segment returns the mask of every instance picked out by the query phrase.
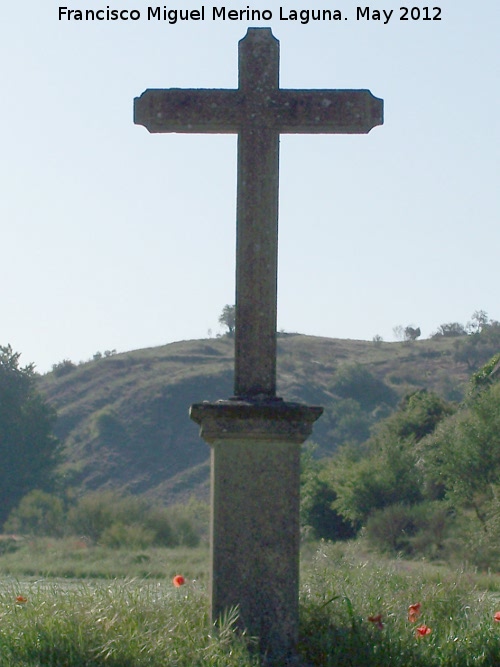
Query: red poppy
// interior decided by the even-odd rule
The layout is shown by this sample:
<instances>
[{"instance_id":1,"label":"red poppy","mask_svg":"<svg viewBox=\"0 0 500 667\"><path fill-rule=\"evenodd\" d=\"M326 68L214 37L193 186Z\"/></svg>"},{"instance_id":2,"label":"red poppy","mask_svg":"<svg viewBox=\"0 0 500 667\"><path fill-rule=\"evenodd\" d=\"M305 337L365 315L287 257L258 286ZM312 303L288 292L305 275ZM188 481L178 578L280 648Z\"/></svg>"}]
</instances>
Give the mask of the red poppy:
<instances>
[{"instance_id":1,"label":"red poppy","mask_svg":"<svg viewBox=\"0 0 500 667\"><path fill-rule=\"evenodd\" d=\"M432 632L431 628L424 624L416 628L416 636L418 637L422 637L428 635Z\"/></svg>"},{"instance_id":2,"label":"red poppy","mask_svg":"<svg viewBox=\"0 0 500 667\"><path fill-rule=\"evenodd\" d=\"M20 595L16 597L16 604L23 604L27 603L27 598L21 595Z\"/></svg>"},{"instance_id":3,"label":"red poppy","mask_svg":"<svg viewBox=\"0 0 500 667\"><path fill-rule=\"evenodd\" d=\"M422 603L416 603L411 605L410 605L408 609L408 618L409 622L413 623L417 621L418 617L420 616L421 604Z\"/></svg>"},{"instance_id":4,"label":"red poppy","mask_svg":"<svg viewBox=\"0 0 500 667\"><path fill-rule=\"evenodd\" d=\"M369 616L367 620L370 622L374 623L379 629L383 629L384 626L382 622L382 614L380 614L373 616Z\"/></svg>"},{"instance_id":5,"label":"red poppy","mask_svg":"<svg viewBox=\"0 0 500 667\"><path fill-rule=\"evenodd\" d=\"M499 611L494 614L494 621L499 622L500 622L500 611Z\"/></svg>"},{"instance_id":6,"label":"red poppy","mask_svg":"<svg viewBox=\"0 0 500 667\"><path fill-rule=\"evenodd\" d=\"M185 578L181 575L177 575L173 577L172 582L175 587L180 587L186 583Z\"/></svg>"}]
</instances>

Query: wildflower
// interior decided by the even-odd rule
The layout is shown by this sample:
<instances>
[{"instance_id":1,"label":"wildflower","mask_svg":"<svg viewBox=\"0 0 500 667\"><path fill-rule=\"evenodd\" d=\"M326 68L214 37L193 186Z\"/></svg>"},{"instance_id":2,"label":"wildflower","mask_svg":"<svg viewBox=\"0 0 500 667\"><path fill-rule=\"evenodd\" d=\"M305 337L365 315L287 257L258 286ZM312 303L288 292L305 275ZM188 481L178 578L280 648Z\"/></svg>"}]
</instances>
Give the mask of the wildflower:
<instances>
[{"instance_id":1,"label":"wildflower","mask_svg":"<svg viewBox=\"0 0 500 667\"><path fill-rule=\"evenodd\" d=\"M20 595L16 597L16 604L23 604L27 603L27 598L21 595Z\"/></svg>"},{"instance_id":2,"label":"wildflower","mask_svg":"<svg viewBox=\"0 0 500 667\"><path fill-rule=\"evenodd\" d=\"M499 611L494 614L494 621L496 622L500 622L500 611Z\"/></svg>"},{"instance_id":3,"label":"wildflower","mask_svg":"<svg viewBox=\"0 0 500 667\"><path fill-rule=\"evenodd\" d=\"M383 629L384 626L382 622L382 614L377 614L379 615L369 616L367 620L370 622L374 623L379 629Z\"/></svg>"},{"instance_id":4,"label":"wildflower","mask_svg":"<svg viewBox=\"0 0 500 667\"><path fill-rule=\"evenodd\" d=\"M422 604L418 602L409 606L408 611L408 621L412 623L415 623L420 615L421 605Z\"/></svg>"},{"instance_id":5,"label":"wildflower","mask_svg":"<svg viewBox=\"0 0 500 667\"><path fill-rule=\"evenodd\" d=\"M172 582L175 587L180 587L186 583L185 578L181 575L177 575L173 577Z\"/></svg>"},{"instance_id":6,"label":"wildflower","mask_svg":"<svg viewBox=\"0 0 500 667\"><path fill-rule=\"evenodd\" d=\"M418 637L422 637L428 635L432 632L431 628L424 624L416 628L416 636Z\"/></svg>"}]
</instances>

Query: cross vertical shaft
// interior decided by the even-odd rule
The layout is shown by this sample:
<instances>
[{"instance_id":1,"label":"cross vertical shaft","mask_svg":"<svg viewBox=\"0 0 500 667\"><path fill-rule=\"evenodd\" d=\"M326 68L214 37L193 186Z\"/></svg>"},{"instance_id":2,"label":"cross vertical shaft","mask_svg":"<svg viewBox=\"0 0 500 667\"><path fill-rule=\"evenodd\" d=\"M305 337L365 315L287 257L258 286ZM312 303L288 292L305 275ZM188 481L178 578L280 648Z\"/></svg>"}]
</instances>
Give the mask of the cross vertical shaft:
<instances>
[{"instance_id":1,"label":"cross vertical shaft","mask_svg":"<svg viewBox=\"0 0 500 667\"><path fill-rule=\"evenodd\" d=\"M251 100L247 121L239 132L238 141L236 287L235 366L234 388L236 397L258 397L273 398L276 394L276 352L279 168L279 133L274 129L267 128L262 116L262 110L266 108L272 95L279 87L279 42L263 31L253 30L239 44L239 91Z\"/></svg>"}]
</instances>

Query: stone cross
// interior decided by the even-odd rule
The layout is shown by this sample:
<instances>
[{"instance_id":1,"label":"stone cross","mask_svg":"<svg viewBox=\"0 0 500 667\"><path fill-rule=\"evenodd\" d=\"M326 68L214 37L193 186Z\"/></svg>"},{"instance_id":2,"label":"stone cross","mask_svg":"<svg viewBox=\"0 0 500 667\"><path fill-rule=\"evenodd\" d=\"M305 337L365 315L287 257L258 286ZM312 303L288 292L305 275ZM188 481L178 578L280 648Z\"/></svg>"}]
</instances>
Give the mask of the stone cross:
<instances>
[{"instance_id":1,"label":"stone cross","mask_svg":"<svg viewBox=\"0 0 500 667\"><path fill-rule=\"evenodd\" d=\"M279 151L279 135L283 133L367 133L375 126L383 123L383 101L376 98L367 90L288 90L279 88L279 43L268 28L253 29L239 43L239 86L236 90L214 89L148 89L135 102L135 123L143 125L151 132L206 133L234 133L238 135L236 298L235 355L235 397L276 396L277 256Z\"/></svg>"},{"instance_id":2,"label":"stone cross","mask_svg":"<svg viewBox=\"0 0 500 667\"><path fill-rule=\"evenodd\" d=\"M237 89L148 89L135 102L135 123L145 126L150 132L233 133L238 134L235 372L234 397L228 400L191 405L190 417L201 426L200 434L211 445L211 610L214 623L229 607L239 607L239 624L252 636L256 636L263 663L280 667L293 662L298 633L300 447L310 434L315 420L322 414L322 408L286 402L276 396L276 340L279 141L280 133L366 133L383 122L383 102L366 90L288 90L279 88L279 43L268 28L251 28L239 43L239 85Z\"/></svg>"}]
</instances>

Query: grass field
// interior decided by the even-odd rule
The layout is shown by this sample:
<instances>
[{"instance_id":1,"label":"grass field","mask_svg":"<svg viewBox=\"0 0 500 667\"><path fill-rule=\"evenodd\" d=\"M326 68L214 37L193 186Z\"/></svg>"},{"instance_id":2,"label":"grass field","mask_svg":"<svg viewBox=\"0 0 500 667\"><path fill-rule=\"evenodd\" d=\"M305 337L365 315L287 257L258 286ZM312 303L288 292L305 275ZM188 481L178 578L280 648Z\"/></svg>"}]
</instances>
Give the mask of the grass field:
<instances>
[{"instance_id":1,"label":"grass field","mask_svg":"<svg viewBox=\"0 0 500 667\"><path fill-rule=\"evenodd\" d=\"M216 633L209 623L207 585L208 549L160 549L143 551L107 550L67 540L33 540L0 558L0 667L143 667L249 666L258 664L251 650L251 639L234 632L234 612L230 613ZM500 610L500 577L463 568L457 572L443 565L385 559L363 552L359 542L345 545L329 544L308 545L303 555L300 597L301 614L299 651L302 665L333 667L494 667L500 665L500 622L495 621L495 613ZM172 585L172 575L181 573L187 583L178 589ZM409 605L418 605L408 620Z\"/></svg>"},{"instance_id":2,"label":"grass field","mask_svg":"<svg viewBox=\"0 0 500 667\"><path fill-rule=\"evenodd\" d=\"M179 572L186 573L190 578L205 582L208 577L208 546L196 548L180 548L114 549L90 544L83 539L73 538L58 539L37 537L23 541L12 552L7 549L0 556L0 574L23 580L31 578L100 579L132 578L141 579L170 579Z\"/></svg>"}]
</instances>

